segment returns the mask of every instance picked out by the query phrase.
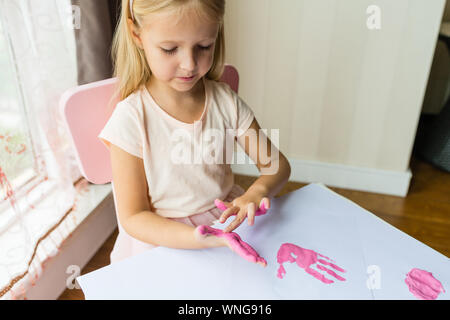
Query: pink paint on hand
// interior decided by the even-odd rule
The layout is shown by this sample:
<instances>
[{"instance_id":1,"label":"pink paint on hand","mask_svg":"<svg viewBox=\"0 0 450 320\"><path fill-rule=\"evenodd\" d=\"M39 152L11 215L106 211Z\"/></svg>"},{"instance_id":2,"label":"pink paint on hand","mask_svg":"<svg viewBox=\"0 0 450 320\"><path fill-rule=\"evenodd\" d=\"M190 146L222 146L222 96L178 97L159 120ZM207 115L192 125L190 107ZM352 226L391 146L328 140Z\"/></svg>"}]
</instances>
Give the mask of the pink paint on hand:
<instances>
[{"instance_id":1,"label":"pink paint on hand","mask_svg":"<svg viewBox=\"0 0 450 320\"><path fill-rule=\"evenodd\" d=\"M250 245L243 241L237 233L233 232L225 233L221 230L204 225L201 225L197 227L199 233L204 236L211 235L223 238L226 240L232 250L242 257L248 261L266 266L267 264L266 260L259 255Z\"/></svg>"},{"instance_id":2,"label":"pink paint on hand","mask_svg":"<svg viewBox=\"0 0 450 320\"><path fill-rule=\"evenodd\" d=\"M406 275L405 282L408 287L410 292L416 297L423 300L435 300L441 292L445 292L445 291L440 281L433 277L432 273L428 272L424 270L414 268Z\"/></svg>"},{"instance_id":3,"label":"pink paint on hand","mask_svg":"<svg viewBox=\"0 0 450 320\"><path fill-rule=\"evenodd\" d=\"M341 281L345 281L346 279L342 277L332 270L323 266L324 265L329 266L338 271L343 272L347 272L333 263L334 261L312 250L302 248L296 245L289 243L283 243L277 253L277 261L280 265L277 276L281 280L286 273L283 263L287 261L292 263L296 262L299 267L305 269L306 272L324 283L329 284L335 282L332 280L327 278L322 274L310 267L315 264L316 264L317 269L323 271ZM290 254L294 253L297 257L295 258ZM323 260L325 259L330 261Z\"/></svg>"},{"instance_id":4,"label":"pink paint on hand","mask_svg":"<svg viewBox=\"0 0 450 320\"><path fill-rule=\"evenodd\" d=\"M260 206L258 210L255 211L255 216L258 216L266 214L267 210L266 206L265 208L265 204L263 201ZM216 199L214 202L217 208L218 208L223 211L224 211L227 209L226 205L222 202L220 200ZM236 212L235 214L232 215L236 215Z\"/></svg>"}]
</instances>

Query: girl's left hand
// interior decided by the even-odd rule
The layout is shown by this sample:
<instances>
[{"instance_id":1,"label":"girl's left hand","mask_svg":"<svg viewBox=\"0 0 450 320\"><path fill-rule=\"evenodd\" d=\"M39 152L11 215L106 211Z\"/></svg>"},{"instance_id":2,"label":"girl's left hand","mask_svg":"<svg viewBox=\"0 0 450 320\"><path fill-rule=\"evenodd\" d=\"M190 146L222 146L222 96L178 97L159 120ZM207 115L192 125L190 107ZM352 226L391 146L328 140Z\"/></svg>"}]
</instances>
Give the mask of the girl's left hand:
<instances>
[{"instance_id":1,"label":"girl's left hand","mask_svg":"<svg viewBox=\"0 0 450 320\"><path fill-rule=\"evenodd\" d=\"M226 232L230 232L237 228L248 216L248 223L251 227L254 223L255 216L265 214L270 207L270 202L269 198L263 195L256 192L251 192L247 191L247 192L238 198L234 199L232 203L222 201L218 199L215 200L215 204L219 209L224 210L219 220L220 223L224 223L231 215L236 215L236 218L222 231ZM257 204L259 209L256 209Z\"/></svg>"},{"instance_id":2,"label":"girl's left hand","mask_svg":"<svg viewBox=\"0 0 450 320\"><path fill-rule=\"evenodd\" d=\"M219 229L214 228L206 225L201 225L195 228L195 236L199 239L205 238L212 235L221 238L228 247L242 257L248 261L259 264L265 267L267 264L266 260L262 257L247 243L242 240L238 234L234 232L226 233Z\"/></svg>"}]
</instances>

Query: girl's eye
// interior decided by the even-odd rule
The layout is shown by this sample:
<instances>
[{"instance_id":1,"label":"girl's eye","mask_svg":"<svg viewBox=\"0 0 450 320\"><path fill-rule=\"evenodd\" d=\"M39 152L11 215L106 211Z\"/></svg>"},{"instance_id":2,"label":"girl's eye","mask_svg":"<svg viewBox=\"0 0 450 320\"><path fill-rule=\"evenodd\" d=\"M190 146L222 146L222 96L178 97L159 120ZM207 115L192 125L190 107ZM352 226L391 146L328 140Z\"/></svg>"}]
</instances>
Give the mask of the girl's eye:
<instances>
[{"instance_id":1,"label":"girl's eye","mask_svg":"<svg viewBox=\"0 0 450 320\"><path fill-rule=\"evenodd\" d=\"M205 51L210 49L212 47L212 43L211 45L205 47L201 46L198 47L202 50L206 50Z\"/></svg>"},{"instance_id":2,"label":"girl's eye","mask_svg":"<svg viewBox=\"0 0 450 320\"><path fill-rule=\"evenodd\" d=\"M172 49L168 49L160 48L164 51L163 52L169 55L171 55L175 54L177 47L176 47ZM212 43L211 45L205 47L203 46L199 46L199 49L202 50L206 51L210 49L212 47Z\"/></svg>"},{"instance_id":3,"label":"girl's eye","mask_svg":"<svg viewBox=\"0 0 450 320\"><path fill-rule=\"evenodd\" d=\"M161 48L163 51L164 52L167 54L172 55L174 54L177 48L169 49L171 50L167 49Z\"/></svg>"}]
</instances>

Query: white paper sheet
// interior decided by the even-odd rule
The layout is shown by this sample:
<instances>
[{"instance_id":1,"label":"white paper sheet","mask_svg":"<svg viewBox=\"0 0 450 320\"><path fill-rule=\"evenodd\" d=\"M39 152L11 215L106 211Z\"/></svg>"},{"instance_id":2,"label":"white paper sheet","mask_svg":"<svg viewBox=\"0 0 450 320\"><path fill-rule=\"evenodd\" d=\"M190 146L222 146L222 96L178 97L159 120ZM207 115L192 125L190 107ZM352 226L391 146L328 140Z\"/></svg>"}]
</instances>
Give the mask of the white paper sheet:
<instances>
[{"instance_id":1,"label":"white paper sheet","mask_svg":"<svg viewBox=\"0 0 450 320\"><path fill-rule=\"evenodd\" d=\"M430 271L442 284L446 292L439 295L438 299L449 299L450 263L448 258L400 231L352 202L317 184L311 184L281 197L272 199L270 212L263 216L256 217L254 226L248 226L246 221L235 231L267 260L267 268L248 262L226 248L216 248L200 250L182 250L159 247L77 278L87 299L280 299L416 299L409 291L404 281L406 275L413 267ZM347 271L343 272L335 271L346 281L339 281L326 274L334 283L326 284L313 277L294 263L284 262L286 273L282 280L277 277L277 253L282 243L292 243L303 248L313 250L334 260L336 265ZM233 220L229 219L225 225L217 224L221 229Z\"/></svg>"}]
</instances>

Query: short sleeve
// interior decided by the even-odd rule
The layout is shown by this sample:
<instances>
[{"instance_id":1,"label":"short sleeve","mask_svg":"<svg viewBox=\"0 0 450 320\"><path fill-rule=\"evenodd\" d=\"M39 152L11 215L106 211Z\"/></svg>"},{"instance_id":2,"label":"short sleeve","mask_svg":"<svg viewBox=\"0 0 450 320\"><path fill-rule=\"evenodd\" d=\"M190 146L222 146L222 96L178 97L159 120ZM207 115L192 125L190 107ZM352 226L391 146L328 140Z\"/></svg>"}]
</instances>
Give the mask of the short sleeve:
<instances>
[{"instance_id":1,"label":"short sleeve","mask_svg":"<svg viewBox=\"0 0 450 320\"><path fill-rule=\"evenodd\" d=\"M235 93L233 91L234 95L234 99L236 103L237 114L237 118L236 129L237 136L239 136L245 133L250 126L254 118L254 113L245 101Z\"/></svg>"},{"instance_id":2,"label":"short sleeve","mask_svg":"<svg viewBox=\"0 0 450 320\"><path fill-rule=\"evenodd\" d=\"M101 142L109 148L108 143L111 143L117 146L136 157L143 158L141 126L138 112L130 105L122 101L118 103L106 124L98 136ZM108 142L107 144L104 140Z\"/></svg>"}]
</instances>

